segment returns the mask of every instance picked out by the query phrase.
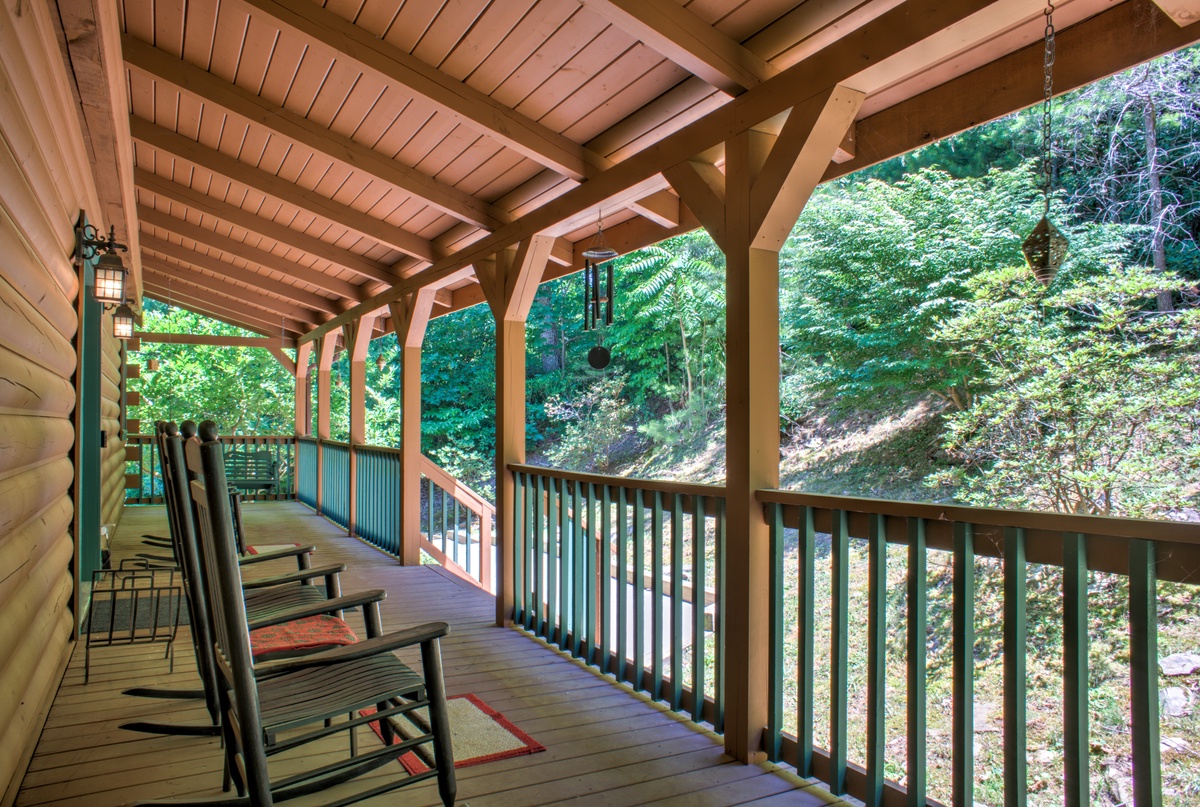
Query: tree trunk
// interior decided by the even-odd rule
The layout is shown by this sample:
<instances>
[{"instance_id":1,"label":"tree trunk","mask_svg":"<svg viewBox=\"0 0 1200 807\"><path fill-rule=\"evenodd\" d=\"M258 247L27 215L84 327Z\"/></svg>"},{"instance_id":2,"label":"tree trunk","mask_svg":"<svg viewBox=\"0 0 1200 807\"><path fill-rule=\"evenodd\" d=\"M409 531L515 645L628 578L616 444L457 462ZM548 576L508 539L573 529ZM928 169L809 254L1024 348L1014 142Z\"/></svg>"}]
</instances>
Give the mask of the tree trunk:
<instances>
[{"instance_id":1,"label":"tree trunk","mask_svg":"<svg viewBox=\"0 0 1200 807\"><path fill-rule=\"evenodd\" d=\"M1149 204L1153 229L1151 245L1154 269L1156 273L1165 274L1166 270L1164 212L1162 182L1157 139L1157 123L1156 106L1152 97L1147 97L1143 112L1147 159L1148 184L1150 193ZM1165 313L1174 310L1170 292L1163 291L1157 294L1157 306L1159 311Z\"/></svg>"}]
</instances>

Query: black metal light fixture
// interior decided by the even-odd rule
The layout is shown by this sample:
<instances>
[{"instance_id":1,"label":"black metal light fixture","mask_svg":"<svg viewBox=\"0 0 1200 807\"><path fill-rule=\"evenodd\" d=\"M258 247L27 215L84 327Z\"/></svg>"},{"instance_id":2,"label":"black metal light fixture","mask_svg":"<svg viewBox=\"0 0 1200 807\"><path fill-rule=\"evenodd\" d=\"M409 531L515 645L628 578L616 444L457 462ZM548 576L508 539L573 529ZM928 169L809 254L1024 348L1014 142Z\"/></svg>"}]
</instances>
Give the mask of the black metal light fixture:
<instances>
[{"instance_id":1,"label":"black metal light fixture","mask_svg":"<svg viewBox=\"0 0 1200 807\"><path fill-rule=\"evenodd\" d=\"M111 227L107 238L100 237L100 232L93 225L81 224L76 229L76 259L80 264L97 259L95 267L95 282L93 291L95 299L103 305L122 305L125 301L125 285L127 274L124 264L116 252L129 250L127 246L116 241L115 236L115 227ZM85 218L81 214L81 222Z\"/></svg>"},{"instance_id":2,"label":"black metal light fixture","mask_svg":"<svg viewBox=\"0 0 1200 807\"><path fill-rule=\"evenodd\" d=\"M377 357L375 362L378 370L382 372L387 363L387 360L381 352Z\"/></svg>"},{"instance_id":3,"label":"black metal light fixture","mask_svg":"<svg viewBox=\"0 0 1200 807\"><path fill-rule=\"evenodd\" d=\"M135 312L126 304L122 303L114 312L113 319L113 336L118 339L127 340L133 337L134 330L134 324L136 317Z\"/></svg>"}]
</instances>

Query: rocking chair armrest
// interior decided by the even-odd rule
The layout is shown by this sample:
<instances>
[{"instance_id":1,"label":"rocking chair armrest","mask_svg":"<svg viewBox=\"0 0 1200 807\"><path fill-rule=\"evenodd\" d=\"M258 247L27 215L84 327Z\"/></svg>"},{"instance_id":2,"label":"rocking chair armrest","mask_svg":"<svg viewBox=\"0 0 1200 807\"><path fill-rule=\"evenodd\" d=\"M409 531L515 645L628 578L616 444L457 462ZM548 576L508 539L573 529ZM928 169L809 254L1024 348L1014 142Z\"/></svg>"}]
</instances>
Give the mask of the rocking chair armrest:
<instances>
[{"instance_id":1,"label":"rocking chair armrest","mask_svg":"<svg viewBox=\"0 0 1200 807\"><path fill-rule=\"evenodd\" d=\"M239 556L238 560L239 566L243 566L278 559L311 554L316 551L315 545L284 547L252 555L248 554Z\"/></svg>"},{"instance_id":2,"label":"rocking chair armrest","mask_svg":"<svg viewBox=\"0 0 1200 807\"><path fill-rule=\"evenodd\" d=\"M442 638L450 633L450 626L444 622L432 622L352 644L340 646L299 658L282 660L258 667L256 673L260 676L292 672L313 667L346 662L366 658Z\"/></svg>"},{"instance_id":3,"label":"rocking chair armrest","mask_svg":"<svg viewBox=\"0 0 1200 807\"><path fill-rule=\"evenodd\" d=\"M330 599L300 606L248 624L248 629L253 630L293 621L312 616L327 614L346 609L369 605L380 601L386 597L386 592L377 589Z\"/></svg>"},{"instance_id":4,"label":"rocking chair armrest","mask_svg":"<svg viewBox=\"0 0 1200 807\"><path fill-rule=\"evenodd\" d=\"M141 553L136 553L135 557L149 561L156 562L174 564L176 563L176 559L174 555L156 555L156 554L140 552Z\"/></svg>"},{"instance_id":5,"label":"rocking chair armrest","mask_svg":"<svg viewBox=\"0 0 1200 807\"><path fill-rule=\"evenodd\" d=\"M346 564L339 563L265 578L243 581L243 590L250 590L297 582L301 582L320 577L327 577L338 574L346 570Z\"/></svg>"}]
</instances>

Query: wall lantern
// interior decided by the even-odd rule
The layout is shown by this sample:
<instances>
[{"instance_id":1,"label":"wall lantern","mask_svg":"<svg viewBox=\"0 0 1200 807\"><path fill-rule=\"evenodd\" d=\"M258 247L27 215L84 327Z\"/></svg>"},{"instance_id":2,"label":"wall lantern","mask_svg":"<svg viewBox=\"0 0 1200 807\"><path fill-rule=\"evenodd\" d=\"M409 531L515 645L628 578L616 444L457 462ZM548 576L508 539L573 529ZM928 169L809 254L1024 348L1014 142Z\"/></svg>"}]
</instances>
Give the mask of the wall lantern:
<instances>
[{"instance_id":1,"label":"wall lantern","mask_svg":"<svg viewBox=\"0 0 1200 807\"><path fill-rule=\"evenodd\" d=\"M387 363L385 356L381 352L377 357L375 362L378 370L382 372Z\"/></svg>"},{"instance_id":2,"label":"wall lantern","mask_svg":"<svg viewBox=\"0 0 1200 807\"><path fill-rule=\"evenodd\" d=\"M125 284L127 272L116 251L128 251L128 247L115 241L115 227L111 227L107 238L99 237L100 233L93 225L82 224L76 227L76 259L81 264L99 257L95 267L95 277L94 292L95 299L103 305L119 305L125 303ZM81 221L86 219L81 214Z\"/></svg>"},{"instance_id":3,"label":"wall lantern","mask_svg":"<svg viewBox=\"0 0 1200 807\"><path fill-rule=\"evenodd\" d=\"M134 329L135 313L129 306L123 303L114 311L113 322L113 336L118 339L127 340L133 337Z\"/></svg>"}]
</instances>

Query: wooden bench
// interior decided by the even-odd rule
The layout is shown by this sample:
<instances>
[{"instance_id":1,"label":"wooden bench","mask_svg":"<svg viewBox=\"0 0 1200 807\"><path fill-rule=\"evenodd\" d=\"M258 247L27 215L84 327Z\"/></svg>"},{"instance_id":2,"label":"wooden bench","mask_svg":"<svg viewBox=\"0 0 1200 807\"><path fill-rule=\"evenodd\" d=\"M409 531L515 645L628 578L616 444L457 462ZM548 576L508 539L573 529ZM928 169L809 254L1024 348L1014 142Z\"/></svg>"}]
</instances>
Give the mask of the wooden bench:
<instances>
[{"instance_id":1,"label":"wooden bench","mask_svg":"<svg viewBox=\"0 0 1200 807\"><path fill-rule=\"evenodd\" d=\"M231 488L268 493L274 493L279 485L278 466L269 450L256 451L240 450L229 451L225 455L225 469L228 483Z\"/></svg>"}]
</instances>

